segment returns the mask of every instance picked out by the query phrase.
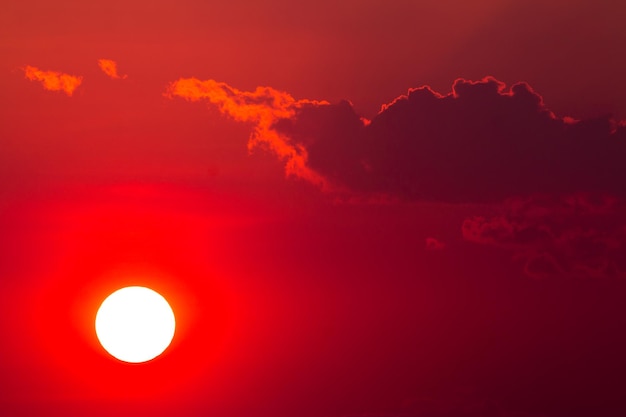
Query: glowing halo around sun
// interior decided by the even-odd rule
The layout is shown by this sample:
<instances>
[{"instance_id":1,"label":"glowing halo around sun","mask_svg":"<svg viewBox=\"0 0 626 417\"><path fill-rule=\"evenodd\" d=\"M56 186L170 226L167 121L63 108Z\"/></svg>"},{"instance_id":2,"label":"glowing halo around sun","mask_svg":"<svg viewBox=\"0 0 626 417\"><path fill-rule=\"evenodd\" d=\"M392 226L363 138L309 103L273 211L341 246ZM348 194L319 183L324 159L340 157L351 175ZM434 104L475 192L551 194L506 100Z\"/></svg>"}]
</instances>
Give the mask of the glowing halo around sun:
<instances>
[{"instance_id":1,"label":"glowing halo around sun","mask_svg":"<svg viewBox=\"0 0 626 417\"><path fill-rule=\"evenodd\" d=\"M98 339L105 350L114 357L122 361L130 363L139 363L151 360L163 353L172 341L175 331L175 317L172 309L163 296L151 289L139 286L130 286L118 290L109 295L102 303L96 315L95 328Z\"/></svg>"}]
</instances>

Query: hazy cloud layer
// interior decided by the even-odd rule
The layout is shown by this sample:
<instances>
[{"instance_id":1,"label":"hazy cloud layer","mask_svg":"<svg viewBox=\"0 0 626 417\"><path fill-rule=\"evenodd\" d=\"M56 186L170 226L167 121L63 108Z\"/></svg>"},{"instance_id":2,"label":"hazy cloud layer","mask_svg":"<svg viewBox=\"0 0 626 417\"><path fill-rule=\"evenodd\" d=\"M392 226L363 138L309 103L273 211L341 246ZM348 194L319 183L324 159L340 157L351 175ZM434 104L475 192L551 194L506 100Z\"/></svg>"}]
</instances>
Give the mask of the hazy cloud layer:
<instances>
[{"instance_id":1,"label":"hazy cloud layer","mask_svg":"<svg viewBox=\"0 0 626 417\"><path fill-rule=\"evenodd\" d=\"M70 75L65 73L54 71L44 71L32 66L28 65L23 68L26 78L33 81L39 81L43 85L44 89L52 91L63 91L69 96L71 96L75 90L82 82L82 77Z\"/></svg>"},{"instance_id":2,"label":"hazy cloud layer","mask_svg":"<svg viewBox=\"0 0 626 417\"><path fill-rule=\"evenodd\" d=\"M605 195L593 195L580 193L563 197L543 196L509 199L501 207L498 213L488 216L478 216L466 219L462 225L463 238L477 243L502 247L510 249L515 256L523 262L525 273L534 278L545 278L558 275L599 278L626 277L626 260L623 255L626 244L626 204L623 200Z\"/></svg>"},{"instance_id":3,"label":"hazy cloud layer","mask_svg":"<svg viewBox=\"0 0 626 417\"><path fill-rule=\"evenodd\" d=\"M117 69L117 64L115 61L107 59L98 59L98 65L103 72L110 77L114 79L123 79L127 78L127 75L119 75Z\"/></svg>"}]
</instances>

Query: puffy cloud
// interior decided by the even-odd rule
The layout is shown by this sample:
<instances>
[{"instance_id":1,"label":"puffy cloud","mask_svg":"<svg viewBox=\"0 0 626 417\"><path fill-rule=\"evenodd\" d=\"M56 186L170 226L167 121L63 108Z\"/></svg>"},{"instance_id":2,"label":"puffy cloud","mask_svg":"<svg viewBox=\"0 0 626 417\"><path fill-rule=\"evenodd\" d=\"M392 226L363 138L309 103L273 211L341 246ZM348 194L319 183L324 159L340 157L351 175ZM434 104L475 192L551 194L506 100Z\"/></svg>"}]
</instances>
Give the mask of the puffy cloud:
<instances>
[{"instance_id":1,"label":"puffy cloud","mask_svg":"<svg viewBox=\"0 0 626 417\"><path fill-rule=\"evenodd\" d=\"M324 106L328 103L309 100L297 100L287 93L268 87L257 87L255 91L242 91L232 87L225 83L212 80L203 81L195 78L182 78L168 85L166 96L171 97L181 97L191 101L206 100L218 107L222 113L226 114L237 121L254 123L254 130L249 143L249 149L259 145L266 146L282 159L286 161L286 170L288 174L295 175L306 179L322 187L329 185L324 177L309 167L307 162L308 158L307 149L302 145L294 143L275 129L275 124L280 120L293 118L299 109L312 106Z\"/></svg>"},{"instance_id":2,"label":"puffy cloud","mask_svg":"<svg viewBox=\"0 0 626 417\"><path fill-rule=\"evenodd\" d=\"M474 202L497 201L507 197L537 193L591 191L618 192L623 195L626 178L626 128L607 119L580 121L558 118L544 106L541 97L525 84L517 84L508 89L492 77L478 82L457 80L450 95L441 95L426 87L418 88L386 105L368 126L363 126L347 102L334 106L302 108L295 116L276 125L278 131L308 151L310 168L333 181L360 192L383 192L404 198L454 202Z\"/></svg>"},{"instance_id":3,"label":"puffy cloud","mask_svg":"<svg viewBox=\"0 0 626 417\"><path fill-rule=\"evenodd\" d=\"M477 243L508 248L524 261L526 273L536 278L560 274L603 277L625 275L626 266L619 255L626 244L626 188L626 125L606 117L583 121L558 117L545 106L542 97L524 82L507 88L501 81L488 77L478 81L456 80L449 94L440 94L425 86L413 89L388 104L370 121L359 116L347 100L334 104L309 100L297 100L287 93L264 86L247 93L215 80L180 79L169 86L167 95L193 100L207 100L235 120L252 123L255 128L248 146L265 145L286 162L287 173L301 177L328 190L346 192L356 199L363 196L384 200L435 201L453 203L486 203L500 208L498 213L466 219L461 230L465 239ZM425 246L430 249L440 249L445 245L430 237Z\"/></svg>"},{"instance_id":4,"label":"puffy cloud","mask_svg":"<svg viewBox=\"0 0 626 417\"><path fill-rule=\"evenodd\" d=\"M623 255L626 244L626 204L623 200L605 195L579 193L562 197L548 196L538 196L510 199L500 206L496 213L488 216L477 216L466 219L462 227L463 237L467 240L482 244L504 247L512 251L515 257L523 261L525 273L534 278L545 278L558 275L599 278L626 277L626 260Z\"/></svg>"},{"instance_id":5,"label":"puffy cloud","mask_svg":"<svg viewBox=\"0 0 626 417\"><path fill-rule=\"evenodd\" d=\"M110 77L114 79L123 79L127 78L127 75L119 75L117 71L117 64L115 61L107 59L98 59L98 65L103 72Z\"/></svg>"},{"instance_id":6,"label":"puffy cloud","mask_svg":"<svg viewBox=\"0 0 626 417\"><path fill-rule=\"evenodd\" d=\"M82 82L82 77L70 75L65 73L54 71L43 71L33 66L28 65L23 68L26 78L33 81L38 81L42 83L44 89L52 91L63 91L69 96L71 96L75 90Z\"/></svg>"},{"instance_id":7,"label":"puffy cloud","mask_svg":"<svg viewBox=\"0 0 626 417\"><path fill-rule=\"evenodd\" d=\"M250 145L266 144L288 162L286 171L332 189L347 189L358 194L383 194L404 199L455 202L494 202L509 197L539 193L570 193L582 191L601 191L625 195L626 171L626 127L607 118L580 121L555 116L544 104L542 98L525 83L519 83L508 88L498 80L488 77L479 81L456 80L450 93L442 95L425 86L413 89L388 104L369 122L359 116L348 101L332 104L307 100L296 100L286 93L262 86L251 92L244 92L214 80L181 79L169 85L169 95L185 97L190 100L207 99L236 120L253 122L256 128Z\"/></svg>"}]
</instances>

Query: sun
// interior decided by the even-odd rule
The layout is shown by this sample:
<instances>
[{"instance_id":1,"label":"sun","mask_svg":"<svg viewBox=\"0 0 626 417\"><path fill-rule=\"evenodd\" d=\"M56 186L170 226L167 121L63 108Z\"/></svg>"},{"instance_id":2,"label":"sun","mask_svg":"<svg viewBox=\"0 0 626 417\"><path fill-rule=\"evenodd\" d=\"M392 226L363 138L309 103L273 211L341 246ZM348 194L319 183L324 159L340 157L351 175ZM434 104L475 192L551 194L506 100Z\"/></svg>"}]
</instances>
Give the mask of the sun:
<instances>
[{"instance_id":1,"label":"sun","mask_svg":"<svg viewBox=\"0 0 626 417\"><path fill-rule=\"evenodd\" d=\"M95 324L96 335L104 349L115 358L128 363L139 363L151 360L163 353L172 341L175 331L175 317L172 309L164 297L152 289L139 286L130 286L118 290L109 295L102 303L96 315Z\"/></svg>"}]
</instances>

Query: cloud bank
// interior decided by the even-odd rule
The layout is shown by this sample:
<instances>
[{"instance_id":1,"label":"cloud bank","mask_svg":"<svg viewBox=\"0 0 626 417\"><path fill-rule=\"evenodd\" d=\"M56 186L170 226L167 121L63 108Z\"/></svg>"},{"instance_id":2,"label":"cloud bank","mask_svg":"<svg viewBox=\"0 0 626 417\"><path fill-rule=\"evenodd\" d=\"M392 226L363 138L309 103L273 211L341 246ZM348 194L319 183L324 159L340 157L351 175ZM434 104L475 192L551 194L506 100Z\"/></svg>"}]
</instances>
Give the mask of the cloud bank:
<instances>
[{"instance_id":1,"label":"cloud bank","mask_svg":"<svg viewBox=\"0 0 626 417\"><path fill-rule=\"evenodd\" d=\"M265 144L287 162L287 172L332 189L348 189L356 193L379 193L403 199L454 202L492 202L515 196L542 193L607 192L626 196L626 163L626 126L607 118L580 121L558 117L545 106L540 95L524 82L507 88L501 81L488 77L480 81L456 80L450 93L443 95L426 86L413 89L384 106L370 122L357 115L350 103L344 101L336 104L306 100L296 100L286 93L262 86L252 92L244 92L214 80L181 79L171 84L168 90L169 95L194 100L206 99L236 120L255 123L251 146Z\"/></svg>"},{"instance_id":2,"label":"cloud bank","mask_svg":"<svg viewBox=\"0 0 626 417\"><path fill-rule=\"evenodd\" d=\"M478 81L456 79L449 94L441 94L426 86L415 88L384 106L371 121L359 116L348 101L333 104L309 100L297 100L288 94L266 86L247 93L215 80L180 79L169 86L167 95L193 100L207 100L235 120L252 123L254 130L248 147L265 145L286 162L286 171L329 190L347 192L353 195L385 196L397 200L488 204L496 214L467 218L462 226L462 234L467 241L506 248L523 261L527 275L538 278L559 274L592 277L625 276L626 266L620 255L626 245L626 125L608 117L586 120L558 117L546 107L541 96L523 82L509 87L490 76ZM441 249L445 245L431 237L426 243L428 249Z\"/></svg>"},{"instance_id":3,"label":"cloud bank","mask_svg":"<svg viewBox=\"0 0 626 417\"><path fill-rule=\"evenodd\" d=\"M65 73L54 71L44 71L32 66L28 65L23 68L26 78L32 81L39 81L43 85L44 89L52 91L62 91L70 97L82 81L82 77L70 75Z\"/></svg>"}]
</instances>

